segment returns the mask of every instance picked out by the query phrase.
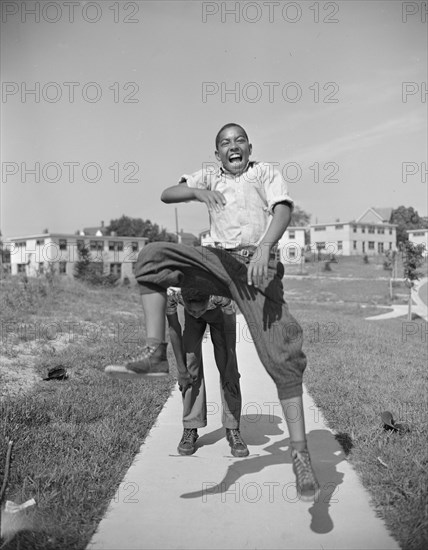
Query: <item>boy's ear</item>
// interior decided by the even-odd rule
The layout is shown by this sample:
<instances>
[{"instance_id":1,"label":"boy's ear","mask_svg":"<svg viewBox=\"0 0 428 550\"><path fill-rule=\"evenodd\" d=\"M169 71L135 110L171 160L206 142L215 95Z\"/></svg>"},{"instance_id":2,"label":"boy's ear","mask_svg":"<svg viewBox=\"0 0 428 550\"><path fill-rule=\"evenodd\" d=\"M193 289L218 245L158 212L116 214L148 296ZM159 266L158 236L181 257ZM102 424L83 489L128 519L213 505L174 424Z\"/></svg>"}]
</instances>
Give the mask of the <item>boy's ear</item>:
<instances>
[{"instance_id":1,"label":"boy's ear","mask_svg":"<svg viewBox=\"0 0 428 550\"><path fill-rule=\"evenodd\" d=\"M217 150L215 152L215 156L218 161L221 161L220 156Z\"/></svg>"},{"instance_id":2,"label":"boy's ear","mask_svg":"<svg viewBox=\"0 0 428 550\"><path fill-rule=\"evenodd\" d=\"M249 155L253 154L252 153L252 144L249 144Z\"/></svg>"}]
</instances>

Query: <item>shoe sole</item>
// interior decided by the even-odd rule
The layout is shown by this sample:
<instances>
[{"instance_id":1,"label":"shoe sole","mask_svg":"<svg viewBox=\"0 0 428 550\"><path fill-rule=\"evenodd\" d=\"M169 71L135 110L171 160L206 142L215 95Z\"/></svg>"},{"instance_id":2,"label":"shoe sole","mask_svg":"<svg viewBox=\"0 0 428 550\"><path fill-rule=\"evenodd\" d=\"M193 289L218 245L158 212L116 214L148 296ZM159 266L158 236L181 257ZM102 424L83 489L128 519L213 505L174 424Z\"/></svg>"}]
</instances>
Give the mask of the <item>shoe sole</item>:
<instances>
[{"instance_id":1,"label":"shoe sole","mask_svg":"<svg viewBox=\"0 0 428 550\"><path fill-rule=\"evenodd\" d=\"M250 454L248 450L246 451L235 451L235 453L232 449L231 455L238 458L243 458L249 456L249 454Z\"/></svg>"},{"instance_id":2,"label":"shoe sole","mask_svg":"<svg viewBox=\"0 0 428 550\"><path fill-rule=\"evenodd\" d=\"M114 365L108 365L104 370L105 374L113 378L118 379L131 380L157 378L163 378L168 376L170 372L156 372L140 373L129 370L122 366Z\"/></svg>"},{"instance_id":3,"label":"shoe sole","mask_svg":"<svg viewBox=\"0 0 428 550\"><path fill-rule=\"evenodd\" d=\"M228 442L231 448L231 452L232 456L239 458L243 458L249 456L249 450L247 449L244 451L233 451L232 446L230 443L231 442L227 439Z\"/></svg>"},{"instance_id":4,"label":"shoe sole","mask_svg":"<svg viewBox=\"0 0 428 550\"><path fill-rule=\"evenodd\" d=\"M318 489L315 493L314 495L309 496L305 496L301 494L298 493L299 499L303 502L308 502L306 503L317 501L320 493L320 489Z\"/></svg>"},{"instance_id":5,"label":"shoe sole","mask_svg":"<svg viewBox=\"0 0 428 550\"><path fill-rule=\"evenodd\" d=\"M183 450L179 448L177 448L178 453L182 456L188 456L192 455L196 452L196 448L195 448L192 450Z\"/></svg>"}]
</instances>

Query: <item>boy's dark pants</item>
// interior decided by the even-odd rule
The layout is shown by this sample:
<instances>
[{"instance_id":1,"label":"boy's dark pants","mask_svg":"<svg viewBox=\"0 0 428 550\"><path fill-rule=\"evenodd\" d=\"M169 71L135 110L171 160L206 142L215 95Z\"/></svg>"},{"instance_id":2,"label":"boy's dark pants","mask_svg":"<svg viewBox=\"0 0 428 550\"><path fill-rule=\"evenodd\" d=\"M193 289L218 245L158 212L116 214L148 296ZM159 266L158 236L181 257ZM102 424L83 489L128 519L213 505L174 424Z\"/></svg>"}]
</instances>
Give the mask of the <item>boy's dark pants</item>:
<instances>
[{"instance_id":1,"label":"boy's dark pants","mask_svg":"<svg viewBox=\"0 0 428 550\"><path fill-rule=\"evenodd\" d=\"M140 252L136 267L135 275L143 293L166 292L168 286L197 288L206 293L228 297L233 299L244 316L259 356L265 368L276 384L279 399L288 399L302 395L302 375L306 365L306 358L302 350L302 331L300 326L288 311L288 307L284 300L282 280L284 270L281 263L271 262L269 269L269 278L257 288L247 284L247 266L250 257L244 258L236 252L210 247L194 247L172 243L159 242L149 244Z\"/></svg>"},{"instance_id":2,"label":"boy's dark pants","mask_svg":"<svg viewBox=\"0 0 428 550\"><path fill-rule=\"evenodd\" d=\"M200 318L196 318L184 311L184 319L183 341L188 371L196 380L192 386L188 388L183 397L183 428L198 428L207 426L207 408L202 353L202 343L207 325L209 325L216 363L220 374L220 392L222 404L222 423L225 428L234 429L239 428L242 402L239 381L239 375L236 357L236 315L223 313L221 307L206 311Z\"/></svg>"}]
</instances>

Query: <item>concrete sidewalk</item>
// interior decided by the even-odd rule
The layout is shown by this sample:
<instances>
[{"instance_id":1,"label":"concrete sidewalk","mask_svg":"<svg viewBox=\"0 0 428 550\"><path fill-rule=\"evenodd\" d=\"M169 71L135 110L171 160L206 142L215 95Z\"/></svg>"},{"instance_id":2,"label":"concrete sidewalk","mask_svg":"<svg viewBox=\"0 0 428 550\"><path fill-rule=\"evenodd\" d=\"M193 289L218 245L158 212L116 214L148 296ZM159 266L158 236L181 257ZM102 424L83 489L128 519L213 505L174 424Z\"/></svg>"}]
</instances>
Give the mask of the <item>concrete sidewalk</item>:
<instances>
[{"instance_id":1,"label":"concrete sidewalk","mask_svg":"<svg viewBox=\"0 0 428 550\"><path fill-rule=\"evenodd\" d=\"M248 342L248 334L241 330L237 347L243 398L241 432L250 449L250 457L238 459L232 456L221 425L219 379L209 339L204 345L204 359L209 406L208 427L200 430L197 453L189 457L178 456L176 448L182 434L181 413L181 394L175 389L129 470L88 548L92 550L171 549L341 549L395 549L400 548L369 504L369 497L310 397L304 396L308 437L313 463L322 489L318 502L309 504L298 501L296 494L288 444L288 435L274 384L260 363L253 344ZM238 317L242 328L244 318Z\"/></svg>"}]
</instances>

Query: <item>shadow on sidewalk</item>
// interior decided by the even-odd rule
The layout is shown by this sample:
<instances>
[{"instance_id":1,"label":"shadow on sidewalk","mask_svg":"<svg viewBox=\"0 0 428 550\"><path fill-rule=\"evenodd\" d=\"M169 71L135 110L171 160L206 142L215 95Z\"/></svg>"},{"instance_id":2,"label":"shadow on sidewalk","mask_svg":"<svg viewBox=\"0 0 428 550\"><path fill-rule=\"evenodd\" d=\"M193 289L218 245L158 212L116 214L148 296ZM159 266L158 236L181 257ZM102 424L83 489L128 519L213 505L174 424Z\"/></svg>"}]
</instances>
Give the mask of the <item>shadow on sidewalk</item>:
<instances>
[{"instance_id":1,"label":"shadow on sidewalk","mask_svg":"<svg viewBox=\"0 0 428 550\"><path fill-rule=\"evenodd\" d=\"M235 495L235 502L240 502L236 499L241 491L239 481L241 477L257 473L271 466L280 465L291 465L291 457L288 437L266 446L270 440L271 436L277 436L284 433L279 424L283 422L280 417L269 415L260 415L255 423L254 417L249 421L244 415L241 420L241 426L244 439L248 445L263 447L259 450L269 454L255 454L253 450L249 457L241 459L235 459L228 467L223 479L217 482L205 483L202 489L180 495L184 499L201 498L205 501L215 495L221 495L222 501L226 501L226 492ZM332 531L334 526L329 513L330 504L339 502L339 487L343 482L343 474L336 471L336 466L345 459L344 452L330 431L325 429L309 431L308 438L308 445L311 453L312 463L320 485L321 490L316 502L310 504L309 513L311 517L310 527L312 531L322 534ZM247 482L244 486L258 486L259 495L268 495L269 498L258 499L258 506L263 504L270 505L280 499L290 503L297 503L299 499L296 494L294 482L286 483L281 479L272 482L272 476L266 476L266 481L262 486L253 482ZM198 441L198 447L214 444L225 436L224 429L220 428L202 436ZM253 498L250 502L256 502Z\"/></svg>"}]
</instances>

